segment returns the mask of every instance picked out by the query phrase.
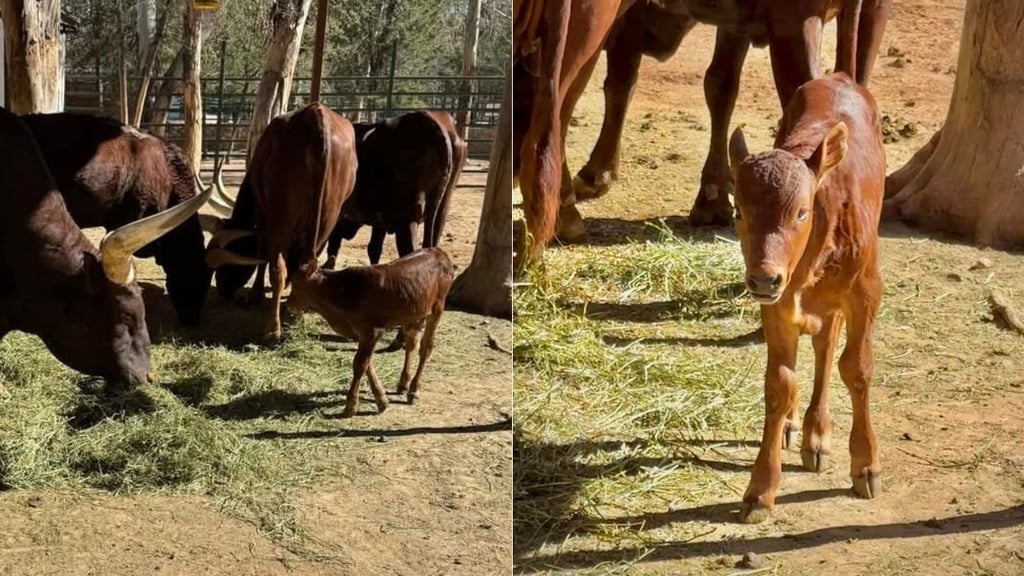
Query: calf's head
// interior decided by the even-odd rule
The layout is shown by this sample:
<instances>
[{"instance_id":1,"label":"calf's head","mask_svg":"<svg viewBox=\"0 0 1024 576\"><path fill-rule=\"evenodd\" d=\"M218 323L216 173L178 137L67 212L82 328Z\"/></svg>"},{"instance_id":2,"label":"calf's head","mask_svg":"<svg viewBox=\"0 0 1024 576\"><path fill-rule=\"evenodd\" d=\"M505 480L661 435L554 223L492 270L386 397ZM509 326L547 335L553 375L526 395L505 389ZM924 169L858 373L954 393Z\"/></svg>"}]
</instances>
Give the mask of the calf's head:
<instances>
[{"instance_id":1,"label":"calf's head","mask_svg":"<svg viewBox=\"0 0 1024 576\"><path fill-rule=\"evenodd\" d=\"M786 150L778 149L754 155L748 153L742 130L738 127L730 141L730 157L735 183L736 224L746 269L746 287L751 296L761 304L774 304L780 300L808 244L814 221L815 195L827 175L845 156L847 149L847 127L841 121L829 130L820 144L805 158Z\"/></svg>"}]
</instances>

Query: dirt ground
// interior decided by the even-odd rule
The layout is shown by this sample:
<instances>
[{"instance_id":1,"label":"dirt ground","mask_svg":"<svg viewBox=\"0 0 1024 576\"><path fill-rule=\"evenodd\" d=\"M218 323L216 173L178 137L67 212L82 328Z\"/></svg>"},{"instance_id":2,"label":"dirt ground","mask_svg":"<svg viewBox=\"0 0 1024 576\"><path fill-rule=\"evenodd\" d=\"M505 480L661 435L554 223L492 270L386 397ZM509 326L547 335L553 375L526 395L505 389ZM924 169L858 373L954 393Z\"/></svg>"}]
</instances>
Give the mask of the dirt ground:
<instances>
[{"instance_id":1,"label":"dirt ground","mask_svg":"<svg viewBox=\"0 0 1024 576\"><path fill-rule=\"evenodd\" d=\"M488 346L488 335L509 349L512 323L450 311L441 322L440 338L453 344L435 349L424 382L425 400L414 407L396 406L380 416L341 420L320 430L315 421L297 431L265 431L267 441L286 442L313 458L327 450L341 464L333 474L315 480L310 488L290 493L281 505L291 507L306 538L302 550L294 551L275 542L256 526L226 512L215 498L167 491L131 496L92 490L0 491L0 575L80 575L197 574L250 575L283 574L477 575L507 573L511 551L511 357ZM486 163L470 162L453 202L443 245L459 269L468 265L474 245L486 178ZM368 228L342 249L342 263L364 263ZM149 261L138 262L140 282L162 283L163 273ZM208 304L214 322L228 321L226 304ZM331 407L343 402L341 377ZM384 260L394 257L393 241L388 241Z\"/></svg>"},{"instance_id":2,"label":"dirt ground","mask_svg":"<svg viewBox=\"0 0 1024 576\"><path fill-rule=\"evenodd\" d=\"M723 439L717 453L740 465L718 472L725 487L721 499L693 508L654 509L637 520L640 543L579 541L528 565L527 573L592 568L594 573L648 574L731 573L738 556L751 551L763 555L762 572L782 574L1024 574L1024 406L1024 338L991 322L987 295L998 287L1022 310L1024 306L1024 258L1021 254L986 250L891 223L883 225L881 247L885 292L876 337L876 368L872 399L873 421L881 442L884 494L873 502L850 498L846 438L850 425L849 398L836 375L833 380L832 411L834 422L832 468L818 476L800 471L798 448L784 454L786 469L774 518L762 526L740 526L731 519L756 454L759 433L747 439ZM645 237L645 223L664 217L676 231L687 228L683 217L693 202L710 132L701 83L714 43L713 29L699 26L684 42L679 54L665 64L645 59L625 132L620 180L607 197L581 206L592 244L611 245ZM964 0L900 0L895 4L870 86L895 140L887 145L889 172L900 167L942 123L953 87ZM732 126L743 124L753 152L768 148L780 112L766 50L750 50ZM577 108L568 140L571 172L581 167L600 128L603 99L600 88L604 79L602 63ZM801 415L810 386L810 342L803 340L801 358ZM658 528L670 524L695 535L691 540L666 539ZM830 66L834 49L834 25L827 26L824 61ZM728 354L710 345L707 354Z\"/></svg>"}]
</instances>

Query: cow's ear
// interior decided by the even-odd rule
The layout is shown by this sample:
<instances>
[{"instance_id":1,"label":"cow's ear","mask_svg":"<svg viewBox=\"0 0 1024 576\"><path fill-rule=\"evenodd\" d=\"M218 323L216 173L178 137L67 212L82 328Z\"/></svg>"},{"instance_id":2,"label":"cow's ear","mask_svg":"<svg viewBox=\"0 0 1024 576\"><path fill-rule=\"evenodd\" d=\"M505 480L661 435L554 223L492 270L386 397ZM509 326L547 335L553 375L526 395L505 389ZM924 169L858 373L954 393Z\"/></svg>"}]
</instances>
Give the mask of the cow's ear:
<instances>
[{"instance_id":1,"label":"cow's ear","mask_svg":"<svg viewBox=\"0 0 1024 576\"><path fill-rule=\"evenodd\" d=\"M830 171L842 161L848 150L848 129L844 122L838 122L827 134L819 146L808 160L808 167L815 173L819 186Z\"/></svg>"},{"instance_id":2,"label":"cow's ear","mask_svg":"<svg viewBox=\"0 0 1024 576\"><path fill-rule=\"evenodd\" d=\"M730 139L729 148L730 166L735 180L736 171L741 163L750 155L747 147L741 125L737 127Z\"/></svg>"}]
</instances>

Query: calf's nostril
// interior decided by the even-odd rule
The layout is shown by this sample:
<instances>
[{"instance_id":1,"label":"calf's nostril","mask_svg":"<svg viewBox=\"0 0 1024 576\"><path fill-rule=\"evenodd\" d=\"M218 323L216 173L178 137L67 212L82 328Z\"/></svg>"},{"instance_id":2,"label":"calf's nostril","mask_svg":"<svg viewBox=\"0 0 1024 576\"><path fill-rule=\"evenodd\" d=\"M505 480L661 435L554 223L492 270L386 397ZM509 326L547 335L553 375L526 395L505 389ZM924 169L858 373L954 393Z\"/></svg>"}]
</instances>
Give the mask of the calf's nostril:
<instances>
[{"instance_id":1,"label":"calf's nostril","mask_svg":"<svg viewBox=\"0 0 1024 576\"><path fill-rule=\"evenodd\" d=\"M774 289L776 289L780 287L782 282L782 278L781 274L774 276L771 281L771 284Z\"/></svg>"},{"instance_id":2,"label":"calf's nostril","mask_svg":"<svg viewBox=\"0 0 1024 576\"><path fill-rule=\"evenodd\" d=\"M748 290L755 293L758 289L758 284L754 277L749 277L746 283Z\"/></svg>"}]
</instances>

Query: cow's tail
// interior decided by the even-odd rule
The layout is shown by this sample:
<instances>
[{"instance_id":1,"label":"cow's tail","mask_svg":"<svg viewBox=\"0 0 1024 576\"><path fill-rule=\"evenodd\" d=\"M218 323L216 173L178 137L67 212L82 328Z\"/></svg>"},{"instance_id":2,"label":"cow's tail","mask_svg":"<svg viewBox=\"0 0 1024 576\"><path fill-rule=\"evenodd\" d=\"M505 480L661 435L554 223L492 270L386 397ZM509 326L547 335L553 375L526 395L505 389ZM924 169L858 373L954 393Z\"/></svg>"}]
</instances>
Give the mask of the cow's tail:
<instances>
[{"instance_id":1,"label":"cow's tail","mask_svg":"<svg viewBox=\"0 0 1024 576\"><path fill-rule=\"evenodd\" d=\"M326 235L332 231L328 230L322 234L320 230L325 200L328 193L328 172L331 155L331 138L327 115L322 105L315 105L310 108L314 112L316 120L315 125L311 127L319 138L313 138L315 144L318 139L319 149L311 147L308 153L319 154L319 158L314 163L312 186L318 193L314 218L314 234L302 249L309 251L299 256L301 261L289 263L289 275L300 265L311 262L315 262L326 241Z\"/></svg>"},{"instance_id":2,"label":"cow's tail","mask_svg":"<svg viewBox=\"0 0 1024 576\"><path fill-rule=\"evenodd\" d=\"M446 126L432 114L427 113L432 127L436 130L445 150L445 173L443 178L439 179L435 189L428 191L424 211L424 228L422 242L422 248L437 247L441 229L444 225L445 214L441 213L447 209L447 197L449 193L454 170L453 160L455 143L451 139Z\"/></svg>"}]
</instances>

